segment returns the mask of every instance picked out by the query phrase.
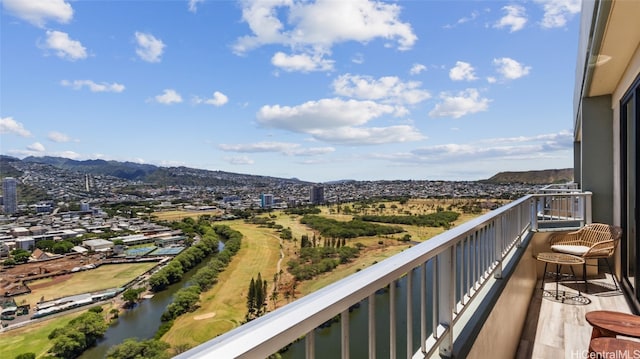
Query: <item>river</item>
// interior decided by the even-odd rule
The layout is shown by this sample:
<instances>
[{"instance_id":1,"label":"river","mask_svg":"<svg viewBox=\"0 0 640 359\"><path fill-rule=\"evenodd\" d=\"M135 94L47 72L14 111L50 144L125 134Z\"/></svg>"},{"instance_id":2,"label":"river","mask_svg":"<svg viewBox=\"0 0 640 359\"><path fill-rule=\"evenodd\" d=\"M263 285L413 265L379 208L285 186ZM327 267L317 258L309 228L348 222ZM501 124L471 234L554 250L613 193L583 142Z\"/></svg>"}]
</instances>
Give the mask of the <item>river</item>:
<instances>
[{"instance_id":1,"label":"river","mask_svg":"<svg viewBox=\"0 0 640 359\"><path fill-rule=\"evenodd\" d=\"M122 343L125 339L132 338L136 338L140 340L152 339L161 323L160 319L167 306L172 302L173 294L183 287L187 286L191 277L201 268L205 266L212 257L209 257L201 263L185 274L181 282L171 285L165 290L155 294L151 299L143 300L134 307L121 313L116 323L110 326L105 334L104 338L98 341L97 345L85 351L79 358L82 359L89 359L104 358L109 348ZM219 249L221 252L225 245L219 240Z\"/></svg>"}]
</instances>

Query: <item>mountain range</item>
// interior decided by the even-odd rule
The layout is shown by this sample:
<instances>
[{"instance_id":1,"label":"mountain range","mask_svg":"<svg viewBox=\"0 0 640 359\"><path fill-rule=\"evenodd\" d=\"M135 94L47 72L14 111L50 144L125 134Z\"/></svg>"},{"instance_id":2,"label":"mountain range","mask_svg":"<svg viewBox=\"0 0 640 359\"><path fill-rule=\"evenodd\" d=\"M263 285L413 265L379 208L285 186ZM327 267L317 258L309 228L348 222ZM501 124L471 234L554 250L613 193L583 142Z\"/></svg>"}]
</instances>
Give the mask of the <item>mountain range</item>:
<instances>
[{"instance_id":1,"label":"mountain range","mask_svg":"<svg viewBox=\"0 0 640 359\"><path fill-rule=\"evenodd\" d=\"M276 182L285 183L310 183L294 178L289 179L256 175L242 174L220 171L197 169L185 167L162 167L149 164L144 164L129 162L110 161L99 159L81 161L60 157L45 156L41 157L27 157L21 160L10 156L0 155L0 177L14 176L18 177L21 173L9 164L13 161L19 161L49 165L64 170L95 175L111 176L132 181L138 181L150 184L163 185L189 185L218 186L228 184L243 184L257 186L264 184ZM556 169L529 171L519 171L501 172L481 182L501 184L508 183L545 184L569 182L573 180L573 168Z\"/></svg>"}]
</instances>

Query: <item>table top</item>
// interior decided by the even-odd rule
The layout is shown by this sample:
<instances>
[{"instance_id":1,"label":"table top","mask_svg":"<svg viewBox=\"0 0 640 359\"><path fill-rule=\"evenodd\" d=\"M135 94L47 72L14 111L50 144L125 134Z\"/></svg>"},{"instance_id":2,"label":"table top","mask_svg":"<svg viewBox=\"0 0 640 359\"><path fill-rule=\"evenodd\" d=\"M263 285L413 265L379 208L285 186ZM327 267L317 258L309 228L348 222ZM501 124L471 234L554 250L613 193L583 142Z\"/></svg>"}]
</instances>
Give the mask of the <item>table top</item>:
<instances>
[{"instance_id":1,"label":"table top","mask_svg":"<svg viewBox=\"0 0 640 359\"><path fill-rule=\"evenodd\" d=\"M576 256L564 253L552 252L542 252L538 253L536 259L544 262L565 265L583 264L585 261L583 258Z\"/></svg>"},{"instance_id":2,"label":"table top","mask_svg":"<svg viewBox=\"0 0 640 359\"><path fill-rule=\"evenodd\" d=\"M593 326L615 333L636 338L640 338L640 316L627 313L613 311L600 310L596 311L593 311L586 313L585 318L587 322Z\"/></svg>"}]
</instances>

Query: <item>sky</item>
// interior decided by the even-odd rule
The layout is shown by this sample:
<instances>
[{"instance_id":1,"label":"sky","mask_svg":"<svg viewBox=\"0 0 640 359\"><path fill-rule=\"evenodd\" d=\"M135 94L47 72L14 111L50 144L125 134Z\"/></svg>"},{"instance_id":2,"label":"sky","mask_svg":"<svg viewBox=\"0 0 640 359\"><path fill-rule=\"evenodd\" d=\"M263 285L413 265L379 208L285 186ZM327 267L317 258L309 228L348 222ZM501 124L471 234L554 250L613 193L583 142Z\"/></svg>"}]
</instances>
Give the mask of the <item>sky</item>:
<instances>
[{"instance_id":1,"label":"sky","mask_svg":"<svg viewBox=\"0 0 640 359\"><path fill-rule=\"evenodd\" d=\"M0 153L14 157L59 156L79 160L100 159L185 167L324 182L344 179L365 180L482 180L502 171L524 171L573 167L573 99L581 0L488 1L242 0L0 0Z\"/></svg>"}]
</instances>

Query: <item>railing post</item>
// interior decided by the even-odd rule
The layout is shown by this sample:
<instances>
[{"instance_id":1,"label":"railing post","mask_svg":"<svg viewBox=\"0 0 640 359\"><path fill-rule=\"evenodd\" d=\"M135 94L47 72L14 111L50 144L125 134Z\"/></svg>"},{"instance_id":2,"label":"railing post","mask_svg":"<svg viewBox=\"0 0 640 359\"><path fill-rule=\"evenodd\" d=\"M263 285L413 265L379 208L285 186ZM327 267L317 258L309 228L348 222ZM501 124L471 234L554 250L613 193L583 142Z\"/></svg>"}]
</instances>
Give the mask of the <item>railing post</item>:
<instances>
[{"instance_id":1,"label":"railing post","mask_svg":"<svg viewBox=\"0 0 640 359\"><path fill-rule=\"evenodd\" d=\"M341 357L343 359L349 359L349 310L347 309L341 313Z\"/></svg>"},{"instance_id":2,"label":"railing post","mask_svg":"<svg viewBox=\"0 0 640 359\"><path fill-rule=\"evenodd\" d=\"M376 331L375 318L376 320L375 313L375 293L368 296L368 313L369 321L368 325L369 339L368 337L369 343L369 359L376 359Z\"/></svg>"},{"instance_id":3,"label":"railing post","mask_svg":"<svg viewBox=\"0 0 640 359\"><path fill-rule=\"evenodd\" d=\"M420 327L421 337L420 335L421 351L422 353L426 353L427 328L426 317L427 319L426 296L427 291L426 284L426 278L427 272L426 268L427 266L425 261L420 267L420 314L421 322Z\"/></svg>"},{"instance_id":4,"label":"railing post","mask_svg":"<svg viewBox=\"0 0 640 359\"><path fill-rule=\"evenodd\" d=\"M531 230L534 231L534 232L538 230L538 220L537 215L538 197L533 196L531 200Z\"/></svg>"},{"instance_id":5,"label":"railing post","mask_svg":"<svg viewBox=\"0 0 640 359\"><path fill-rule=\"evenodd\" d=\"M407 359L411 358L413 354L413 316L412 312L413 308L413 297L412 293L413 281L413 269L407 273L407 290L406 301L406 341Z\"/></svg>"},{"instance_id":6,"label":"railing post","mask_svg":"<svg viewBox=\"0 0 640 359\"><path fill-rule=\"evenodd\" d=\"M452 335L451 331L452 321L452 316L455 298L454 297L455 275L456 270L453 266L454 262L452 258L454 254L453 247L449 247L444 251L437 255L438 277L438 305L437 312L439 325L445 328L439 348L440 355L446 357L450 357L452 353Z\"/></svg>"},{"instance_id":7,"label":"railing post","mask_svg":"<svg viewBox=\"0 0 640 359\"><path fill-rule=\"evenodd\" d=\"M396 359L396 280L393 280L389 285L389 314L390 312L389 323L390 329L389 331L390 359Z\"/></svg>"},{"instance_id":8,"label":"railing post","mask_svg":"<svg viewBox=\"0 0 640 359\"><path fill-rule=\"evenodd\" d=\"M502 257L503 243L503 231L504 221L505 217L501 215L495 221L494 255L497 261L497 265L494 274L494 278L498 279L502 279L502 267L503 261ZM518 218L518 223L520 220ZM520 216L517 217L520 218Z\"/></svg>"},{"instance_id":9,"label":"railing post","mask_svg":"<svg viewBox=\"0 0 640 359\"><path fill-rule=\"evenodd\" d=\"M311 330L313 331L308 332L305 338L305 358L308 359L314 359L315 357L315 330Z\"/></svg>"}]
</instances>

